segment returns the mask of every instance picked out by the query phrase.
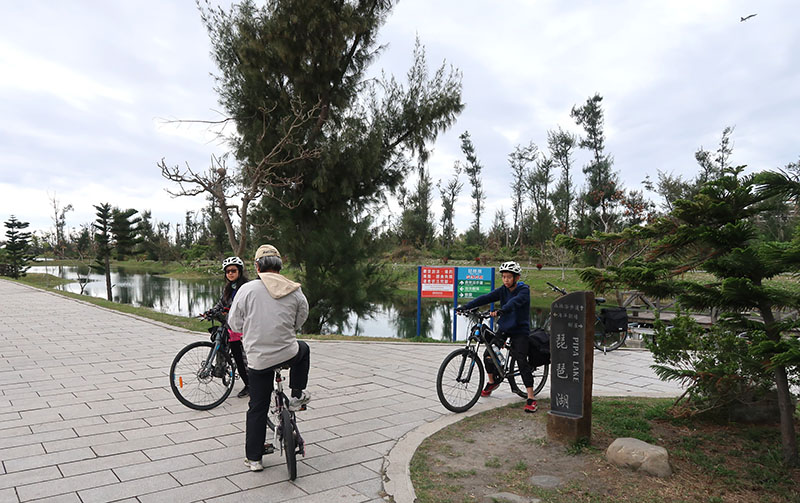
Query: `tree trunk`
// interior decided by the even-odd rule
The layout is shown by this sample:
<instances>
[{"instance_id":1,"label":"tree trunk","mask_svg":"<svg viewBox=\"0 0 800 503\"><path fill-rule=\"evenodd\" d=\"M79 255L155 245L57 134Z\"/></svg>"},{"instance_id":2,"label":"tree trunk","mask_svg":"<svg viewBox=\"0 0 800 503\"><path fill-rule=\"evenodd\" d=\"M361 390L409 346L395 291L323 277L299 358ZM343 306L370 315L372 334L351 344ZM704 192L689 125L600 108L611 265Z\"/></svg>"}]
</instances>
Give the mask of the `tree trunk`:
<instances>
[{"instance_id":1,"label":"tree trunk","mask_svg":"<svg viewBox=\"0 0 800 503\"><path fill-rule=\"evenodd\" d=\"M238 247L234 229L231 221L226 199L223 194L215 194L213 195L216 200L220 210L220 215L223 220L228 236L230 246L232 251L238 249Z\"/></svg>"},{"instance_id":2,"label":"tree trunk","mask_svg":"<svg viewBox=\"0 0 800 503\"><path fill-rule=\"evenodd\" d=\"M107 255L104 260L105 270L105 274L107 294L107 298L109 301L113 301L112 296L112 292L110 274L110 257Z\"/></svg>"},{"instance_id":3,"label":"tree trunk","mask_svg":"<svg viewBox=\"0 0 800 503\"><path fill-rule=\"evenodd\" d=\"M247 239L247 219L249 203L251 199L245 195L242 200L240 211L240 233L238 247L235 248L237 256L242 257L246 251Z\"/></svg>"},{"instance_id":4,"label":"tree trunk","mask_svg":"<svg viewBox=\"0 0 800 503\"><path fill-rule=\"evenodd\" d=\"M798 466L800 462L798 455L796 434L794 427L793 409L786 370L785 366L776 366L774 371L779 410L783 461L785 466ZM763 304L760 309L765 326L767 337L776 342L780 341L781 335L775 326L775 319L771 307Z\"/></svg>"},{"instance_id":5,"label":"tree trunk","mask_svg":"<svg viewBox=\"0 0 800 503\"><path fill-rule=\"evenodd\" d=\"M794 429L793 409L785 366L777 366L774 371L778 398L782 444L783 461L785 466L796 467L800 462L798 455L796 433Z\"/></svg>"}]
</instances>

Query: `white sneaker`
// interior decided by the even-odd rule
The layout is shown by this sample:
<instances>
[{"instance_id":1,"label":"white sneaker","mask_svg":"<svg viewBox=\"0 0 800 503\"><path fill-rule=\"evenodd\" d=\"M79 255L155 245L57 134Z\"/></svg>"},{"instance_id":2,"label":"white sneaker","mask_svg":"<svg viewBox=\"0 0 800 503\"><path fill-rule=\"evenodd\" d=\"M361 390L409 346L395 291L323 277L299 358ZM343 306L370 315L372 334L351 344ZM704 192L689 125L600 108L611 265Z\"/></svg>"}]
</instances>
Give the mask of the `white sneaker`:
<instances>
[{"instance_id":1,"label":"white sneaker","mask_svg":"<svg viewBox=\"0 0 800 503\"><path fill-rule=\"evenodd\" d=\"M290 411L298 411L302 409L310 400L310 394L303 390L300 398L290 397L288 407Z\"/></svg>"},{"instance_id":2,"label":"white sneaker","mask_svg":"<svg viewBox=\"0 0 800 503\"><path fill-rule=\"evenodd\" d=\"M250 470L254 472L262 471L264 468L261 462L259 461L253 461L248 459L244 459L244 464L249 467Z\"/></svg>"}]
</instances>

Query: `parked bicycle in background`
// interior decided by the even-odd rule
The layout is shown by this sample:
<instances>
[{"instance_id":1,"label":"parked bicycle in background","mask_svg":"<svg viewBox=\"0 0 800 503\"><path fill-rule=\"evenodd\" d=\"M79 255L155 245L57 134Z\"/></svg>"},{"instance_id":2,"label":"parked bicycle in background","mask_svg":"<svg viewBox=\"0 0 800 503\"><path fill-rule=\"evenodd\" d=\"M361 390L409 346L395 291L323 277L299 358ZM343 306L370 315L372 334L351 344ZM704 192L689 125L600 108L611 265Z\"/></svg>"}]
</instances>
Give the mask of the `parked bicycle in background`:
<instances>
[{"instance_id":1,"label":"parked bicycle in background","mask_svg":"<svg viewBox=\"0 0 800 503\"><path fill-rule=\"evenodd\" d=\"M623 307L607 307L595 312L595 329L594 344L595 348L604 352L612 351L620 347L625 343L629 332L627 310ZM567 291L547 281L547 285L554 291L558 293L562 296L567 295ZM597 305L605 303L605 298L601 297L595 297L595 301ZM546 330L550 330L550 318L546 322Z\"/></svg>"}]
</instances>

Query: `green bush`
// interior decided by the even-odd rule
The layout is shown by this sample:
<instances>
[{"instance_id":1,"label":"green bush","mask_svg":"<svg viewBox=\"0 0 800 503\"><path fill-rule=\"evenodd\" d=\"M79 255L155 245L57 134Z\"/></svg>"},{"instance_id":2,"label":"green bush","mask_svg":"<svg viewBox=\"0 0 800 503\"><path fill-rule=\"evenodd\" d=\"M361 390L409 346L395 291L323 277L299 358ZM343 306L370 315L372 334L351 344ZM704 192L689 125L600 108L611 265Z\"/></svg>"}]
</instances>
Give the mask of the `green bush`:
<instances>
[{"instance_id":1,"label":"green bush","mask_svg":"<svg viewBox=\"0 0 800 503\"><path fill-rule=\"evenodd\" d=\"M708 328L703 327L692 318L679 312L673 321L673 326L668 328L661 320L656 321L654 339L648 344L655 360L654 370L661 379L681 381L687 388L686 396L672 409L675 415L690 415L724 408L738 399L763 397L774 388L774 376L752 350L760 342L766 339L766 334L759 330L752 330L746 333L737 332L724 318Z\"/></svg>"}]
</instances>

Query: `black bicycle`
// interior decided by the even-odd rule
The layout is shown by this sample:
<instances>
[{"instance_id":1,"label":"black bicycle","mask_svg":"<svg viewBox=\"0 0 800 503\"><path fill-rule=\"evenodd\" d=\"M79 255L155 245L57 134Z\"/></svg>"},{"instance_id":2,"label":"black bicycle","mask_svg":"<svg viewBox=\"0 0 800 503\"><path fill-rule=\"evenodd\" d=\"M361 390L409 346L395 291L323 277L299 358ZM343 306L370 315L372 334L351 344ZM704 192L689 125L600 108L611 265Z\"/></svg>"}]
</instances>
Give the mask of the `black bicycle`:
<instances>
[{"instance_id":1,"label":"black bicycle","mask_svg":"<svg viewBox=\"0 0 800 503\"><path fill-rule=\"evenodd\" d=\"M601 308L599 313L595 312L595 329L594 344L595 348L604 352L612 351L622 346L625 342L628 336L629 327L628 323L627 310L623 307L611 307L607 308ZM554 291L562 295L567 295L567 291L547 281L547 285ZM601 297L595 297L595 303L598 305L605 303L605 298ZM546 322L546 329L549 330L550 318Z\"/></svg>"},{"instance_id":2,"label":"black bicycle","mask_svg":"<svg viewBox=\"0 0 800 503\"><path fill-rule=\"evenodd\" d=\"M297 426L295 412L289 409L289 399L283 391L281 368L275 368L275 388L272 395L272 400L267 417L267 425L273 433L273 442L265 446L265 455L274 452L274 445L279 445L285 457L290 480L295 480L297 476L296 455L305 456L305 444ZM306 410L304 405L300 410ZM287 370L288 367L281 367Z\"/></svg>"},{"instance_id":3,"label":"black bicycle","mask_svg":"<svg viewBox=\"0 0 800 503\"><path fill-rule=\"evenodd\" d=\"M471 320L465 346L450 353L441 364L437 374L436 387L439 399L445 408L454 412L465 412L477 402L484 386L485 370L479 353L481 345L495 347L486 343L494 337L495 332L483 321L491 317L488 311L482 312L475 309L459 313ZM500 373L500 379L507 379L512 391L521 397L527 398L527 392L516 361L510 353L510 346L507 341L503 348L488 351L489 356L495 367ZM549 371L549 364L544 364L533 369L534 394L538 393L545 385Z\"/></svg>"},{"instance_id":4,"label":"black bicycle","mask_svg":"<svg viewBox=\"0 0 800 503\"><path fill-rule=\"evenodd\" d=\"M211 336L211 341L201 341L189 344L178 352L170 366L170 385L175 396L184 405L195 410L209 410L221 404L230 394L233 389L236 377L236 371L231 356L228 338L229 334L225 310L212 310L200 316L212 322L209 332Z\"/></svg>"}]
</instances>

